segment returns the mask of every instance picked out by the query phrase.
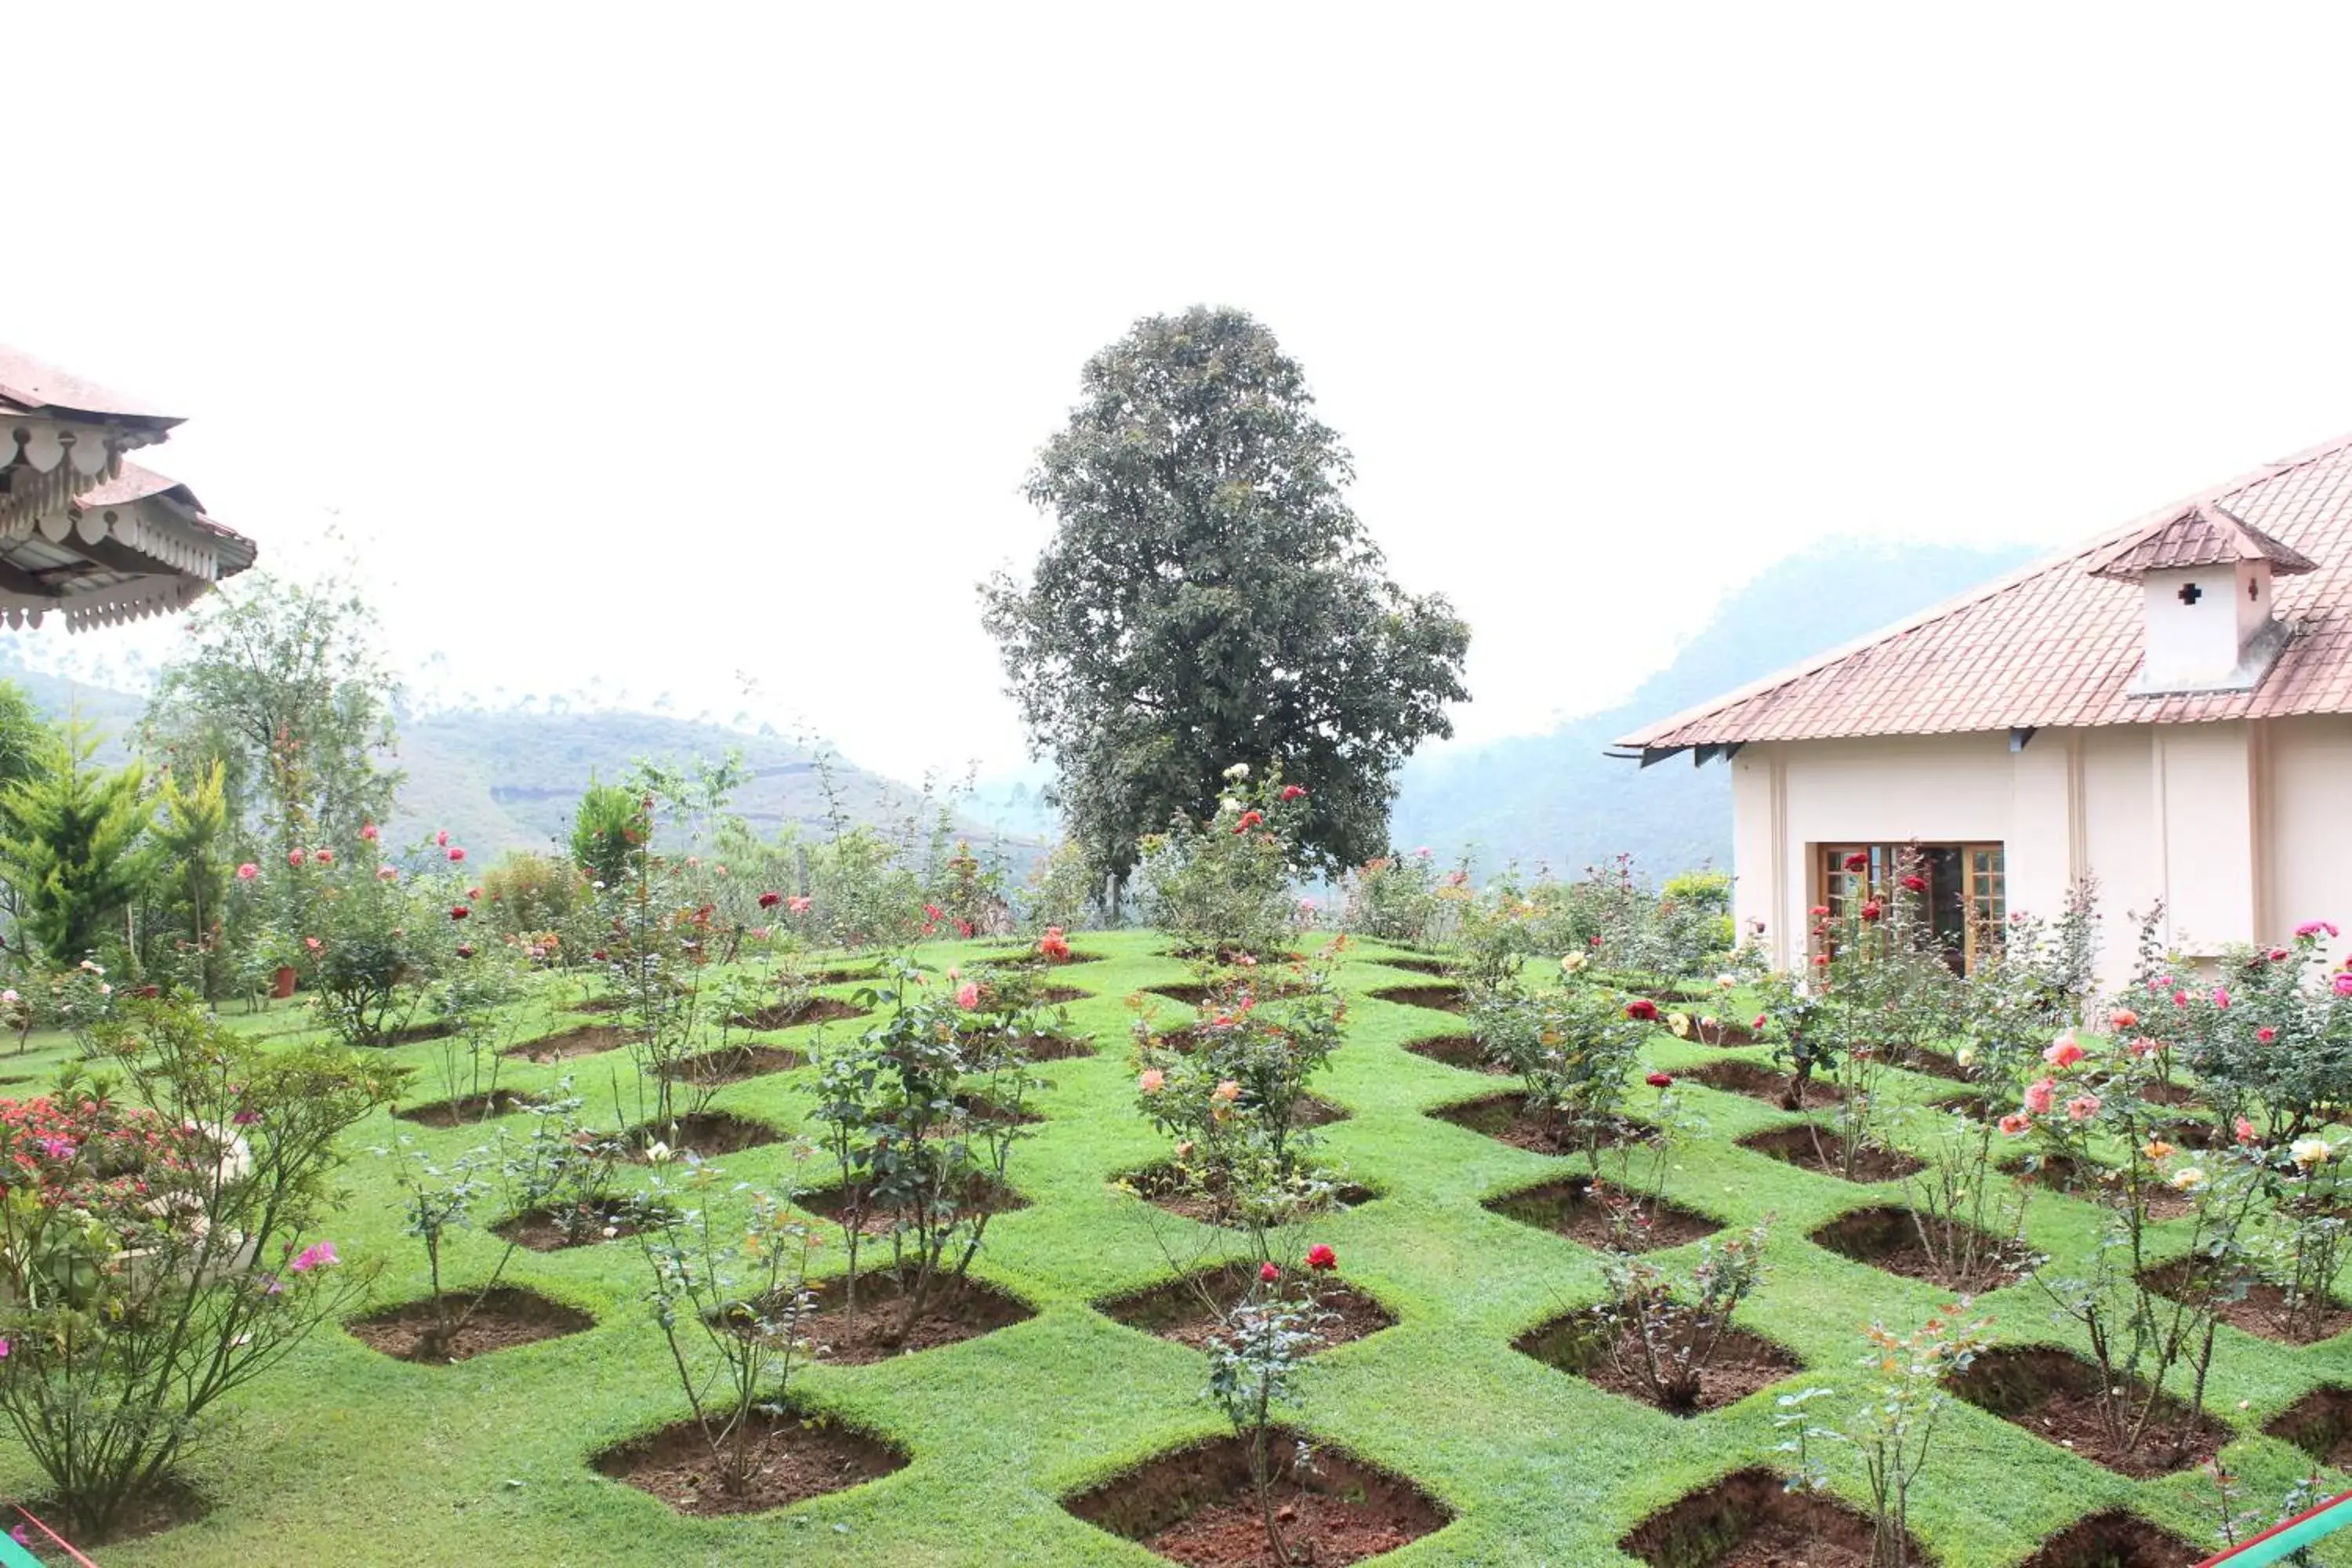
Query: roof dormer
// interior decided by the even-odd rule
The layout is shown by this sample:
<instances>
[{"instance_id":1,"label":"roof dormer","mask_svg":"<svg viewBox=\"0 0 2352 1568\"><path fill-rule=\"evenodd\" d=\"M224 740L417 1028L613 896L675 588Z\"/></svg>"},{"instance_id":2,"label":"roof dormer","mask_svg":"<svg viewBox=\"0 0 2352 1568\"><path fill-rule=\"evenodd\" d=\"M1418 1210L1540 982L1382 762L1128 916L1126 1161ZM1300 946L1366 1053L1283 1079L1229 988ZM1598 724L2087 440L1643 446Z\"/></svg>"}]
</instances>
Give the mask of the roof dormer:
<instances>
[{"instance_id":1,"label":"roof dormer","mask_svg":"<svg viewBox=\"0 0 2352 1568\"><path fill-rule=\"evenodd\" d=\"M2131 695L2251 690L2265 677L2286 643L2291 629L2273 615L2273 577L2316 571L2315 563L2210 501L2199 501L2121 541L2098 558L2089 569L2091 575L2137 584L2143 594L2143 661Z\"/></svg>"}]
</instances>

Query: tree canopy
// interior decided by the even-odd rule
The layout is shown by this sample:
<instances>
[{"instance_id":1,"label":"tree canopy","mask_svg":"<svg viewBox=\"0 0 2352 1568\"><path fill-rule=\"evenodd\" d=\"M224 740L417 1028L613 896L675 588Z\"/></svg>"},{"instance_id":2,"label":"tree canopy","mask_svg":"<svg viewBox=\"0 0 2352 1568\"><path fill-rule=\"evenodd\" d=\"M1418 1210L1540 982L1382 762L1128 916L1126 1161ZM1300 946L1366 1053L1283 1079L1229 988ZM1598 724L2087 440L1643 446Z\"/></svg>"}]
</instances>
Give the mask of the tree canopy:
<instances>
[{"instance_id":1,"label":"tree canopy","mask_svg":"<svg viewBox=\"0 0 2352 1568\"><path fill-rule=\"evenodd\" d=\"M188 648L163 670L142 724L147 752L190 779L206 778L212 763L223 763L231 821L254 827L277 855L320 843L352 849L363 825L389 816L402 774L380 764L394 740L393 711L400 689L374 651L373 616L363 598L345 583L331 580L312 585L257 574L230 594L212 596L191 618Z\"/></svg>"},{"instance_id":2,"label":"tree canopy","mask_svg":"<svg viewBox=\"0 0 2352 1568\"><path fill-rule=\"evenodd\" d=\"M1001 573L982 586L984 611L1035 750L1058 764L1057 803L1096 870L1122 878L1135 866L1137 839L1181 813L1207 816L1229 763L1275 761L1310 794L1296 843L1299 869L1334 870L1383 853L1396 768L1423 739L1452 733L1444 705L1468 698L1459 678L1470 632L1442 595L1412 596L1387 577L1381 555L1344 498L1352 462L1336 433L1315 417L1304 374L1266 328L1238 310L1195 308L1180 316L1148 317L1085 365L1082 400L1039 455L1024 491L1059 524L1025 588Z\"/></svg>"}]
</instances>

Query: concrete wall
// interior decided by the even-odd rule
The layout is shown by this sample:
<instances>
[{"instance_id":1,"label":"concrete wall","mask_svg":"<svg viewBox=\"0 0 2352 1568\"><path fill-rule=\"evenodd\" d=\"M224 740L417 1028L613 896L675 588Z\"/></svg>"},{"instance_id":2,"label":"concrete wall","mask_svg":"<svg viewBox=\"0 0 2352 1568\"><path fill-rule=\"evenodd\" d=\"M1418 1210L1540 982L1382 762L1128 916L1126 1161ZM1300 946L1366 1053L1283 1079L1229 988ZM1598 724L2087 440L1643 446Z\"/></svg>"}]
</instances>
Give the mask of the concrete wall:
<instances>
[{"instance_id":1,"label":"concrete wall","mask_svg":"<svg viewBox=\"0 0 2352 1568\"><path fill-rule=\"evenodd\" d=\"M2169 913L2168 938L2196 956L2232 943L2279 940L2304 920L2328 919L2352 931L2352 717L2039 731L2022 751L2011 752L2006 732L1749 745L1732 761L1738 917L1763 921L1777 963L1801 960L1815 847L1827 842L2003 842L2010 909L2054 916L2070 884L2086 873L2098 879L2104 917L2102 976L2118 984L2130 966L2135 912L2162 898Z\"/></svg>"}]
</instances>

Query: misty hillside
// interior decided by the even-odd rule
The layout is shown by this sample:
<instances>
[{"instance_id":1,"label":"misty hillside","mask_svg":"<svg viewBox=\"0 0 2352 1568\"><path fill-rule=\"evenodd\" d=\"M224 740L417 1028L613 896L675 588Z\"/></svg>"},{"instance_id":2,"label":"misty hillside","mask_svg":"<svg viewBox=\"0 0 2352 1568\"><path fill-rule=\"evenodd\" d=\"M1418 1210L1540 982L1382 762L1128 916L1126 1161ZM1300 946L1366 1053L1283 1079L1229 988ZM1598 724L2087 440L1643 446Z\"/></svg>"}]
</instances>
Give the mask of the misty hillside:
<instances>
[{"instance_id":1,"label":"misty hillside","mask_svg":"<svg viewBox=\"0 0 2352 1568\"><path fill-rule=\"evenodd\" d=\"M2035 553L2028 549L1944 546L1878 551L1847 542L1824 546L1771 567L1734 595L1665 668L1621 706L1564 723L1548 735L1508 739L1410 762L1403 773L1391 840L1404 849L1426 845L1446 858L1474 847L1481 867L1543 862L1566 873L1622 851L1658 875L1708 861L1727 865L1730 853L1729 771L1719 763L1695 770L1686 754L1646 768L1602 754L1626 731L1729 690L1909 616L2011 570ZM1563 690L1573 684L1572 672L1562 672Z\"/></svg>"},{"instance_id":2,"label":"misty hillside","mask_svg":"<svg viewBox=\"0 0 2352 1568\"><path fill-rule=\"evenodd\" d=\"M454 710L401 723L394 763L407 773L396 818L385 825L392 842L445 828L473 849L494 856L507 848L544 849L568 838L574 807L592 776L616 781L640 758L683 763L740 749L751 779L733 797L733 810L764 836L791 822L812 833L824 830L826 804L815 751L772 733L751 734L709 723L626 711L578 711L561 715ZM144 698L25 668L13 647L0 646L0 675L22 684L42 709L57 718L79 717L105 740L101 755L120 759L144 707ZM834 757L833 785L846 818L892 828L924 811L919 791ZM958 826L980 843L992 829L966 815ZM1006 846L1014 861L1024 864L1034 853L1034 843Z\"/></svg>"}]
</instances>

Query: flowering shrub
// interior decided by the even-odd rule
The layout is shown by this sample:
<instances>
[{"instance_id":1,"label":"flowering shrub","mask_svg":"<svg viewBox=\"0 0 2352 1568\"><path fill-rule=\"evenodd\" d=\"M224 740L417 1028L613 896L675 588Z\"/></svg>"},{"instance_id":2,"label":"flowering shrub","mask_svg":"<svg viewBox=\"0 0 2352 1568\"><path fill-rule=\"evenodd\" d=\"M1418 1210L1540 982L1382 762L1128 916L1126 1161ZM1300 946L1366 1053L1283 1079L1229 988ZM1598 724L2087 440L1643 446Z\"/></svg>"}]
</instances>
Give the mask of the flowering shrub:
<instances>
[{"instance_id":1,"label":"flowering shrub","mask_svg":"<svg viewBox=\"0 0 2352 1568\"><path fill-rule=\"evenodd\" d=\"M1348 877L1339 926L1347 932L1381 941L1418 946L1433 943L1442 931L1444 909L1432 859L1425 851L1410 857L1392 854L1365 863Z\"/></svg>"},{"instance_id":2,"label":"flowering shrub","mask_svg":"<svg viewBox=\"0 0 2352 1568\"><path fill-rule=\"evenodd\" d=\"M881 1021L847 1047L821 1054L814 1118L828 1126L827 1141L840 1176L838 1214L849 1254L848 1311L856 1310L862 1233L870 1218L887 1215L888 1271L898 1289L898 1317L889 1338L901 1342L940 1298L961 1290L993 1215L1003 1203L1011 1152L1024 1135L1023 1103L1031 1083L1023 1062L1005 1049L1001 1022L975 1009L977 986L962 982L954 999L927 995L921 971L903 964L888 983L864 994L887 1009Z\"/></svg>"},{"instance_id":3,"label":"flowering shrub","mask_svg":"<svg viewBox=\"0 0 2352 1568\"><path fill-rule=\"evenodd\" d=\"M397 1074L332 1046L258 1050L180 1003L138 1004L134 1030L110 1048L111 1060L145 1110L79 1089L52 1101L0 1102L0 1336L12 1349L0 1362L0 1407L74 1524L102 1538L138 1496L163 1483L214 1402L283 1360L319 1323L340 1315L364 1288L365 1272L342 1265L321 1232L332 1211L327 1177L341 1162L336 1137L394 1091Z\"/></svg>"},{"instance_id":4,"label":"flowering shrub","mask_svg":"<svg viewBox=\"0 0 2352 1568\"><path fill-rule=\"evenodd\" d=\"M380 856L378 838L363 837L359 852L340 858L325 848L312 852L316 868L302 955L315 990L311 1005L322 1023L348 1046L367 1047L389 1045L417 1014L431 982L446 970L458 942L457 909L468 908L462 877L451 874L448 846L422 845L415 854L433 870L407 877Z\"/></svg>"},{"instance_id":5,"label":"flowering shrub","mask_svg":"<svg viewBox=\"0 0 2352 1568\"><path fill-rule=\"evenodd\" d=\"M682 1178L656 1177L637 1209L639 1245L654 1280L648 1298L696 1426L708 1447L723 1489L736 1497L748 1490L756 1465L753 1417L763 1408L789 1411L793 1373L820 1352L805 1330L816 1302L807 1280L811 1256L822 1243L814 1227L790 1211L797 1190L730 1192L721 1172L689 1156ZM744 1218L731 1224L719 1216L721 1204L731 1210L740 1201L749 1210ZM806 1144L793 1150L794 1168L809 1155Z\"/></svg>"},{"instance_id":6,"label":"flowering shrub","mask_svg":"<svg viewBox=\"0 0 2352 1568\"><path fill-rule=\"evenodd\" d=\"M1225 772L1226 787L1213 816L1203 822L1179 815L1165 832L1144 838L1138 874L1145 918L1174 939L1180 949L1192 953L1268 956L1282 951L1289 931L1293 907L1288 842L1304 811L1296 786L1284 785L1278 766L1254 778L1249 763L1238 763Z\"/></svg>"},{"instance_id":7,"label":"flowering shrub","mask_svg":"<svg viewBox=\"0 0 2352 1568\"><path fill-rule=\"evenodd\" d=\"M1255 1258L1271 1260L1270 1229L1322 1205L1331 1188L1311 1156L1318 1137L1303 1122L1311 1084L1339 1044L1345 1010L1330 964L1342 950L1342 938L1322 955L1322 967L1298 963L1271 974L1251 967L1230 972L1213 984L1199 1010L1202 1018L1179 1039L1156 1030L1148 1017L1138 1022L1139 1108L1160 1132L1176 1140L1177 1177L1223 1222L1239 1223L1250 1233Z\"/></svg>"},{"instance_id":8,"label":"flowering shrub","mask_svg":"<svg viewBox=\"0 0 2352 1568\"><path fill-rule=\"evenodd\" d=\"M1308 1358L1323 1342L1334 1315L1318 1307L1311 1286L1300 1290L1286 1288L1292 1279L1279 1265L1268 1260L1261 1265L1254 1283L1206 1343L1211 1374L1203 1394L1218 1405L1245 1447L1251 1479L1274 1562L1294 1562L1281 1529L1282 1514L1275 1500L1276 1463L1272 1449L1274 1419L1278 1409L1297 1404L1298 1380ZM1318 1274L1337 1266L1329 1247L1316 1247L1308 1267ZM1307 1457L1303 1452L1293 1457L1292 1468L1303 1468Z\"/></svg>"},{"instance_id":9,"label":"flowering shrub","mask_svg":"<svg viewBox=\"0 0 2352 1568\"><path fill-rule=\"evenodd\" d=\"M1559 988L1536 990L1506 987L1484 993L1469 1010L1472 1031L1487 1058L1508 1068L1521 1082L1528 1112L1539 1119L1556 1149L1582 1152L1598 1167L1598 1152L1622 1131L1622 1114L1641 1048L1660 1016L1655 1004L1580 977L1581 972Z\"/></svg>"}]
</instances>

